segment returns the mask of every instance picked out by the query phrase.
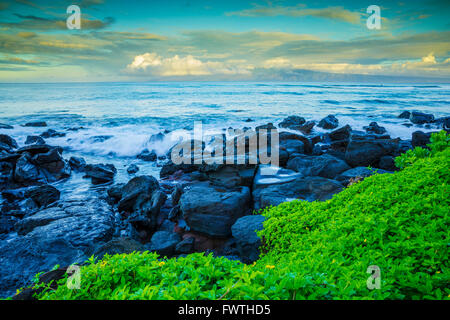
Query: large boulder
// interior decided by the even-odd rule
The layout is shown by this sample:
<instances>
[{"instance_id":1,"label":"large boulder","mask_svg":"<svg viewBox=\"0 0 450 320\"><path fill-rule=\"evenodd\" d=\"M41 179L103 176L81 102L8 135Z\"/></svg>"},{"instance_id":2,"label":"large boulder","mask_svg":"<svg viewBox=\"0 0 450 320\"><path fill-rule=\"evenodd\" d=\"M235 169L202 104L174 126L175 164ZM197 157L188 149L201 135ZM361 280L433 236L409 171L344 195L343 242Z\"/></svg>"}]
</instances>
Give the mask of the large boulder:
<instances>
[{"instance_id":1,"label":"large boulder","mask_svg":"<svg viewBox=\"0 0 450 320\"><path fill-rule=\"evenodd\" d=\"M29 189L25 192L25 196L26 198L30 198L40 207L45 207L52 203L57 202L60 198L60 194L59 190L54 187L50 185L40 185L42 186L33 187Z\"/></svg>"},{"instance_id":2,"label":"large boulder","mask_svg":"<svg viewBox=\"0 0 450 320\"><path fill-rule=\"evenodd\" d=\"M434 115L430 114L423 113L419 112L411 112L409 120L413 123L416 124L421 124L434 122Z\"/></svg>"},{"instance_id":3,"label":"large boulder","mask_svg":"<svg viewBox=\"0 0 450 320\"><path fill-rule=\"evenodd\" d=\"M117 171L113 164L95 164L93 165L89 164L84 167L85 177L90 178L91 178L91 180L92 184L96 185L97 184L102 184L112 182Z\"/></svg>"},{"instance_id":4,"label":"large boulder","mask_svg":"<svg viewBox=\"0 0 450 320\"><path fill-rule=\"evenodd\" d=\"M340 174L336 177L336 179L345 185L348 185L351 181L352 180L356 181L356 180L360 181L367 177L371 176L376 173L388 173L390 172L382 169L372 169L372 170L366 167L356 167L351 169L350 169Z\"/></svg>"},{"instance_id":5,"label":"large boulder","mask_svg":"<svg viewBox=\"0 0 450 320\"><path fill-rule=\"evenodd\" d=\"M130 180L125 186L121 187L121 199L118 207L119 211L123 211L132 212L136 210L142 203L150 198L154 192L160 188L157 179L152 176L139 176Z\"/></svg>"},{"instance_id":6,"label":"large boulder","mask_svg":"<svg viewBox=\"0 0 450 320\"><path fill-rule=\"evenodd\" d=\"M177 233L165 231L156 231L152 237L148 246L149 250L157 252L160 255L169 257L174 254L175 249L178 243L181 242L181 236Z\"/></svg>"},{"instance_id":7,"label":"large boulder","mask_svg":"<svg viewBox=\"0 0 450 320\"><path fill-rule=\"evenodd\" d=\"M44 121L35 121L33 122L29 122L24 125L26 127L47 127L47 123Z\"/></svg>"},{"instance_id":8,"label":"large boulder","mask_svg":"<svg viewBox=\"0 0 450 320\"><path fill-rule=\"evenodd\" d=\"M358 139L352 136L345 153L345 159L347 163L354 167L361 166L377 166L379 161L381 157L388 155L394 155L398 152L399 146L399 139L374 139L370 137Z\"/></svg>"},{"instance_id":9,"label":"large boulder","mask_svg":"<svg viewBox=\"0 0 450 320\"><path fill-rule=\"evenodd\" d=\"M62 203L57 206L39 211L35 214L25 218L15 225L20 235L8 241L0 241L0 250L2 254L0 260L0 296L7 296L17 289L30 283L34 275L42 271L48 271L58 264L66 266L76 262L83 262L94 251L96 247L110 240L114 232L114 213L106 202L94 198L81 201L70 201Z\"/></svg>"},{"instance_id":10,"label":"large boulder","mask_svg":"<svg viewBox=\"0 0 450 320\"><path fill-rule=\"evenodd\" d=\"M431 132L425 133L421 131L416 131L412 133L412 139L411 141L412 147L418 147L418 146L422 147L426 147L428 143L429 144L430 144Z\"/></svg>"},{"instance_id":11,"label":"large boulder","mask_svg":"<svg viewBox=\"0 0 450 320\"><path fill-rule=\"evenodd\" d=\"M250 215L239 218L232 227L232 236L236 239L237 249L240 256L246 263L250 263L257 260L259 256L260 252L259 248L261 245L261 240L257 234L257 231L263 230L263 223L266 217L259 215Z\"/></svg>"},{"instance_id":12,"label":"large boulder","mask_svg":"<svg viewBox=\"0 0 450 320\"><path fill-rule=\"evenodd\" d=\"M342 160L327 154L317 156L297 155L296 157L289 159L287 164L287 168L295 171L300 173L304 176L318 176L327 178L332 179L342 172L346 170L350 169L350 167L346 162Z\"/></svg>"},{"instance_id":13,"label":"large boulder","mask_svg":"<svg viewBox=\"0 0 450 320\"><path fill-rule=\"evenodd\" d=\"M329 115L324 118L318 123L318 127L320 127L324 129L334 129L338 127L339 123L338 119L333 115Z\"/></svg>"},{"instance_id":14,"label":"large boulder","mask_svg":"<svg viewBox=\"0 0 450 320\"><path fill-rule=\"evenodd\" d=\"M349 140L349 139L351 135L352 129L349 125L345 125L345 126L335 130L328 134L330 140L335 141L345 140Z\"/></svg>"},{"instance_id":15,"label":"large boulder","mask_svg":"<svg viewBox=\"0 0 450 320\"><path fill-rule=\"evenodd\" d=\"M39 144L43 145L45 144L45 140L42 137L38 136L27 136L25 143L25 145L35 144Z\"/></svg>"},{"instance_id":16,"label":"large boulder","mask_svg":"<svg viewBox=\"0 0 450 320\"><path fill-rule=\"evenodd\" d=\"M236 220L238 218L249 213L250 209L250 191L248 187L238 187L233 189L229 189L222 187L214 186L207 182L203 182L194 185L185 190L179 201L181 211L186 222L192 231L201 232L214 237L227 237L231 235L231 227Z\"/></svg>"},{"instance_id":17,"label":"large boulder","mask_svg":"<svg viewBox=\"0 0 450 320\"><path fill-rule=\"evenodd\" d=\"M292 129L294 130L298 130L298 127L302 125L306 122L305 118L298 116L297 116L293 115L295 116L290 116L286 118L281 122L279 123L279 127L284 128Z\"/></svg>"},{"instance_id":18,"label":"large boulder","mask_svg":"<svg viewBox=\"0 0 450 320\"><path fill-rule=\"evenodd\" d=\"M24 152L17 161L14 174L14 180L21 183L26 182L35 182L42 179L42 175L41 175L37 166L33 163L29 154Z\"/></svg>"},{"instance_id":19,"label":"large boulder","mask_svg":"<svg viewBox=\"0 0 450 320\"><path fill-rule=\"evenodd\" d=\"M409 119L411 115L411 112L407 111L404 111L398 115L398 118L403 119Z\"/></svg>"},{"instance_id":20,"label":"large boulder","mask_svg":"<svg viewBox=\"0 0 450 320\"><path fill-rule=\"evenodd\" d=\"M298 199L310 201L331 199L332 195L342 190L343 186L337 181L321 177L304 176L300 173L291 170L266 166L260 166L257 175L255 176L252 195L253 195L254 205L255 210L261 209L267 206L275 206L281 203Z\"/></svg>"},{"instance_id":21,"label":"large boulder","mask_svg":"<svg viewBox=\"0 0 450 320\"><path fill-rule=\"evenodd\" d=\"M99 259L103 258L105 254L111 255L120 254L126 253L127 254L134 252L145 251L146 248L141 243L129 238L117 238L119 239L114 239L100 246L94 251L93 255Z\"/></svg>"},{"instance_id":22,"label":"large boulder","mask_svg":"<svg viewBox=\"0 0 450 320\"><path fill-rule=\"evenodd\" d=\"M7 135L3 134L0 134L0 144L4 144L5 145L11 149L15 149L18 148L18 144L17 144L16 140Z\"/></svg>"}]
</instances>

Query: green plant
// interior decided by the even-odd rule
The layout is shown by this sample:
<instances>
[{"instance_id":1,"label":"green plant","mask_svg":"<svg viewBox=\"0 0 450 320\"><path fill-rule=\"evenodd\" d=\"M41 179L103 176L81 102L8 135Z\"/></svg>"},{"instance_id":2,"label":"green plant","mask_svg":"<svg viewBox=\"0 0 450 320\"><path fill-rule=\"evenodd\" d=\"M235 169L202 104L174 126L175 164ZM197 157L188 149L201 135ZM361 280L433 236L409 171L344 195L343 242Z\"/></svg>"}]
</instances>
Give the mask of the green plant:
<instances>
[{"instance_id":1,"label":"green plant","mask_svg":"<svg viewBox=\"0 0 450 320\"><path fill-rule=\"evenodd\" d=\"M265 209L262 213L267 217L263 230L259 232L264 244L261 257L256 263L250 265L198 253L179 258L161 259L154 253L147 252L106 256L98 262L93 256L81 270L81 290L69 290L65 285L66 279L59 280L57 291L48 288L38 295L40 299L450 299L449 231L450 222L449 209L450 152L448 136L445 132L433 135L429 151L417 148L406 155L401 156L404 169L392 174L376 174L345 189L330 200L323 202L294 201ZM381 289L369 290L366 283L368 277L367 268L376 264L381 270Z\"/></svg>"}]
</instances>

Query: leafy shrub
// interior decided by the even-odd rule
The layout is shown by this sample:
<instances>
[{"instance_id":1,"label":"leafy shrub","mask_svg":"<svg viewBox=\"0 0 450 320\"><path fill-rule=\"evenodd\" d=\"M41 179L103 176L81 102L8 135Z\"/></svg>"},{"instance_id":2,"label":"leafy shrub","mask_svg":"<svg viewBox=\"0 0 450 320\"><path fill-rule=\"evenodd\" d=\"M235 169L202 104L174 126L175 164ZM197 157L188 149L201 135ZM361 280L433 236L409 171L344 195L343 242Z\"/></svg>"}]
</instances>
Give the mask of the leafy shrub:
<instances>
[{"instance_id":1,"label":"leafy shrub","mask_svg":"<svg viewBox=\"0 0 450 320\"><path fill-rule=\"evenodd\" d=\"M81 290L69 290L65 285L66 279L60 280L58 289L54 291L49 288L39 295L39 299L446 299L450 298L449 259L449 178L450 152L448 135L440 133L433 136L430 148L426 153L417 148L403 159L404 169L393 174L376 174L351 186L327 201L317 202L294 201L267 209L262 213L267 217L263 230L259 232L264 244L262 257L254 264L250 265L198 253L181 258L161 259L154 253L147 252L106 256L98 263L92 257L87 266L82 267ZM366 282L369 276L367 269L371 264L381 268L381 289L369 290Z\"/></svg>"}]
</instances>

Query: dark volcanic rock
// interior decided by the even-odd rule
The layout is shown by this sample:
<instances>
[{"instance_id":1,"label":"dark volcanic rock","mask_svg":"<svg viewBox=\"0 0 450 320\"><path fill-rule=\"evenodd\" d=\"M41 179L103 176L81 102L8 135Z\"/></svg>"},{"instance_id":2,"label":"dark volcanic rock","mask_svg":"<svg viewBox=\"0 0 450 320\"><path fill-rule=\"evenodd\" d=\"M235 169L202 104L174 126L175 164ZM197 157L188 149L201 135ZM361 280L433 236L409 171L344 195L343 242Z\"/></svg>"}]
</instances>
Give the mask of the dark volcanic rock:
<instances>
[{"instance_id":1,"label":"dark volcanic rock","mask_svg":"<svg viewBox=\"0 0 450 320\"><path fill-rule=\"evenodd\" d=\"M25 145L36 144L45 145L45 141L42 137L38 136L27 136L25 143Z\"/></svg>"},{"instance_id":2,"label":"dark volcanic rock","mask_svg":"<svg viewBox=\"0 0 450 320\"><path fill-rule=\"evenodd\" d=\"M348 125L345 126L335 130L328 134L329 138L333 141L344 140L348 140L350 137L352 130L350 126Z\"/></svg>"},{"instance_id":3,"label":"dark volcanic rock","mask_svg":"<svg viewBox=\"0 0 450 320\"><path fill-rule=\"evenodd\" d=\"M370 126L365 126L364 128L367 133L378 134L384 134L388 131L383 127L381 127L376 123L378 122L372 122L368 125Z\"/></svg>"},{"instance_id":4,"label":"dark volcanic rock","mask_svg":"<svg viewBox=\"0 0 450 320\"><path fill-rule=\"evenodd\" d=\"M48 129L47 131L43 132L40 136L43 138L47 138L62 137L66 136L66 133L61 133L56 131L52 129Z\"/></svg>"},{"instance_id":5,"label":"dark volcanic rock","mask_svg":"<svg viewBox=\"0 0 450 320\"><path fill-rule=\"evenodd\" d=\"M159 190L159 183L154 177L150 176L139 176L130 180L126 185L121 188L121 199L118 207L119 211L124 211L131 212L137 209L137 208L143 201L147 200L152 195L154 191Z\"/></svg>"},{"instance_id":6,"label":"dark volcanic rock","mask_svg":"<svg viewBox=\"0 0 450 320\"><path fill-rule=\"evenodd\" d=\"M416 146L425 147L430 143L431 132L425 133L421 131L416 131L412 133L412 139L411 144L412 142L412 147L418 147Z\"/></svg>"},{"instance_id":7,"label":"dark volcanic rock","mask_svg":"<svg viewBox=\"0 0 450 320\"><path fill-rule=\"evenodd\" d=\"M54 187L50 185L40 185L42 186L33 187L29 189L25 192L25 197L30 198L40 207L45 207L52 203L57 202L60 198L60 194L59 190Z\"/></svg>"},{"instance_id":8,"label":"dark volcanic rock","mask_svg":"<svg viewBox=\"0 0 450 320\"><path fill-rule=\"evenodd\" d=\"M150 151L148 149L144 149L137 157L137 158L142 160L151 162L156 161L157 157L157 155L155 151L154 150Z\"/></svg>"},{"instance_id":9,"label":"dark volcanic rock","mask_svg":"<svg viewBox=\"0 0 450 320\"><path fill-rule=\"evenodd\" d=\"M435 120L435 123L445 129L450 129L450 116L446 116L448 117L442 117Z\"/></svg>"},{"instance_id":10,"label":"dark volcanic rock","mask_svg":"<svg viewBox=\"0 0 450 320\"><path fill-rule=\"evenodd\" d=\"M112 198L114 201L112 202L119 202L122 197L122 190L125 185L124 183L120 183L110 187L107 191L108 196Z\"/></svg>"},{"instance_id":11,"label":"dark volcanic rock","mask_svg":"<svg viewBox=\"0 0 450 320\"><path fill-rule=\"evenodd\" d=\"M366 167L355 167L344 172L337 176L336 179L337 180L341 182L345 185L347 185L350 181L350 179L356 179L362 180L367 177L371 176L376 173L380 173L381 174L386 173L390 173L391 172L385 170L379 169L369 169Z\"/></svg>"},{"instance_id":12,"label":"dark volcanic rock","mask_svg":"<svg viewBox=\"0 0 450 320\"><path fill-rule=\"evenodd\" d=\"M193 252L194 251L195 239L194 237L187 237L187 238L178 243L175 248L175 253L180 254L188 254Z\"/></svg>"},{"instance_id":13,"label":"dark volcanic rock","mask_svg":"<svg viewBox=\"0 0 450 320\"><path fill-rule=\"evenodd\" d=\"M86 164L86 162L84 158L80 157L74 157L72 156L69 160L69 162L68 162L72 170L82 172L80 171L84 171Z\"/></svg>"},{"instance_id":14,"label":"dark volcanic rock","mask_svg":"<svg viewBox=\"0 0 450 320\"><path fill-rule=\"evenodd\" d=\"M6 184L12 181L13 180L14 168L12 164L8 162L0 162L0 185Z\"/></svg>"},{"instance_id":15,"label":"dark volcanic rock","mask_svg":"<svg viewBox=\"0 0 450 320\"><path fill-rule=\"evenodd\" d=\"M18 148L18 144L17 144L16 140L7 135L3 134L0 134L0 144L3 144L7 146L11 149L15 149Z\"/></svg>"},{"instance_id":16,"label":"dark volcanic rock","mask_svg":"<svg viewBox=\"0 0 450 320\"><path fill-rule=\"evenodd\" d=\"M139 171L139 167L137 165L133 164L131 164L127 169L127 173L130 174L134 174L138 172Z\"/></svg>"},{"instance_id":17,"label":"dark volcanic rock","mask_svg":"<svg viewBox=\"0 0 450 320\"><path fill-rule=\"evenodd\" d=\"M319 176L327 178L332 179L342 172L346 170L350 169L350 167L346 162L342 160L327 154L323 154L325 155L315 156L299 155L289 160L287 164L287 168L295 171L300 173L304 176Z\"/></svg>"},{"instance_id":18,"label":"dark volcanic rock","mask_svg":"<svg viewBox=\"0 0 450 320\"><path fill-rule=\"evenodd\" d=\"M254 181L253 190L254 209L257 210L272 205L276 206L283 202L299 199L310 201L319 200L326 200L331 198L333 194L341 191L343 186L338 181L320 177L305 177L301 174L291 170L273 167L261 166L260 167Z\"/></svg>"},{"instance_id":19,"label":"dark volcanic rock","mask_svg":"<svg viewBox=\"0 0 450 320\"><path fill-rule=\"evenodd\" d=\"M380 158L380 159L378 167L381 169L387 170L390 171L395 171L398 169L395 165L395 161L393 156L384 156Z\"/></svg>"},{"instance_id":20,"label":"dark volcanic rock","mask_svg":"<svg viewBox=\"0 0 450 320\"><path fill-rule=\"evenodd\" d=\"M1 123L0 124L0 129L11 129L15 128L13 126Z\"/></svg>"},{"instance_id":21,"label":"dark volcanic rock","mask_svg":"<svg viewBox=\"0 0 450 320\"><path fill-rule=\"evenodd\" d=\"M111 255L120 254L126 253L127 254L134 252L141 252L147 249L140 243L132 239L126 238L117 238L119 239L114 239L97 248L94 252L93 255L99 259L103 258L105 254Z\"/></svg>"},{"instance_id":22,"label":"dark volcanic rock","mask_svg":"<svg viewBox=\"0 0 450 320\"><path fill-rule=\"evenodd\" d=\"M90 178L93 184L100 184L107 183L113 181L114 177L117 172L116 168L111 164L97 164L93 165L90 164L86 165L84 170L85 174L85 177Z\"/></svg>"},{"instance_id":23,"label":"dark volcanic rock","mask_svg":"<svg viewBox=\"0 0 450 320\"><path fill-rule=\"evenodd\" d=\"M204 233L214 237L228 237L231 233L231 227L237 218L247 214L250 209L250 191L248 187L244 187L232 189L228 189L214 186L206 182L193 185L190 189L185 190L180 200L180 207L187 224L191 230Z\"/></svg>"},{"instance_id":24,"label":"dark volcanic rock","mask_svg":"<svg viewBox=\"0 0 450 320\"><path fill-rule=\"evenodd\" d=\"M306 121L305 118L298 116L297 116L293 115L295 116L290 116L286 118L281 122L279 123L279 127L284 128L292 129L297 130L296 128L299 126L303 125Z\"/></svg>"},{"instance_id":25,"label":"dark volcanic rock","mask_svg":"<svg viewBox=\"0 0 450 320\"><path fill-rule=\"evenodd\" d=\"M47 126L46 122L42 121L36 121L34 122L30 122L25 124L24 126L27 127L45 127Z\"/></svg>"},{"instance_id":26,"label":"dark volcanic rock","mask_svg":"<svg viewBox=\"0 0 450 320\"><path fill-rule=\"evenodd\" d=\"M2 254L0 261L0 296L4 297L12 294L18 288L28 285L35 274L52 269L56 265L69 265L76 262L83 262L91 255L95 247L110 240L114 232L114 213L105 202L97 199L88 199L81 201L72 201L64 203L59 206L45 209L35 214L25 218L16 224L17 229L21 235L9 241L0 241L0 250Z\"/></svg>"},{"instance_id":27,"label":"dark volcanic rock","mask_svg":"<svg viewBox=\"0 0 450 320\"><path fill-rule=\"evenodd\" d=\"M148 247L150 251L155 251L162 256L168 256L166 257L172 256L174 252L177 245L181 240L181 236L176 233L165 231L156 231L152 237L150 243Z\"/></svg>"},{"instance_id":28,"label":"dark volcanic rock","mask_svg":"<svg viewBox=\"0 0 450 320\"><path fill-rule=\"evenodd\" d=\"M419 112L412 112L410 115L410 121L415 124L419 124L430 123L434 121L434 117L432 114L428 114Z\"/></svg>"},{"instance_id":29,"label":"dark volcanic rock","mask_svg":"<svg viewBox=\"0 0 450 320\"><path fill-rule=\"evenodd\" d=\"M177 184L174 189L171 195L171 197L172 205L175 206L177 205L180 199L183 192L183 187L181 185Z\"/></svg>"},{"instance_id":30,"label":"dark volcanic rock","mask_svg":"<svg viewBox=\"0 0 450 320\"><path fill-rule=\"evenodd\" d=\"M18 182L34 182L42 179L38 169L31 161L30 155L27 153L23 153L21 157L17 161L15 170L14 175L14 180Z\"/></svg>"},{"instance_id":31,"label":"dark volcanic rock","mask_svg":"<svg viewBox=\"0 0 450 320\"><path fill-rule=\"evenodd\" d=\"M320 127L326 129L333 129L338 127L339 123L337 118L333 115L329 115L324 118L318 123L318 127Z\"/></svg>"},{"instance_id":32,"label":"dark volcanic rock","mask_svg":"<svg viewBox=\"0 0 450 320\"><path fill-rule=\"evenodd\" d=\"M347 163L354 167L361 166L376 166L382 156L395 154L398 150L399 146L399 140L393 139L377 139L367 138L357 139L356 137L352 137L346 151L345 155L345 159Z\"/></svg>"},{"instance_id":33,"label":"dark volcanic rock","mask_svg":"<svg viewBox=\"0 0 450 320\"><path fill-rule=\"evenodd\" d=\"M411 112L407 111L402 112L399 116L398 114L398 118L405 119L409 119L411 114Z\"/></svg>"},{"instance_id":34,"label":"dark volcanic rock","mask_svg":"<svg viewBox=\"0 0 450 320\"><path fill-rule=\"evenodd\" d=\"M232 236L236 239L237 249L241 258L247 263L251 263L257 260L259 256L260 252L259 248L261 245L261 239L258 237L257 232L263 229L263 223L266 217L259 215L250 215L239 218L232 227Z\"/></svg>"},{"instance_id":35,"label":"dark volcanic rock","mask_svg":"<svg viewBox=\"0 0 450 320\"><path fill-rule=\"evenodd\" d=\"M294 129L300 131L305 134L310 134L316 124L316 122L314 121L307 121L305 124L298 126Z\"/></svg>"}]
</instances>

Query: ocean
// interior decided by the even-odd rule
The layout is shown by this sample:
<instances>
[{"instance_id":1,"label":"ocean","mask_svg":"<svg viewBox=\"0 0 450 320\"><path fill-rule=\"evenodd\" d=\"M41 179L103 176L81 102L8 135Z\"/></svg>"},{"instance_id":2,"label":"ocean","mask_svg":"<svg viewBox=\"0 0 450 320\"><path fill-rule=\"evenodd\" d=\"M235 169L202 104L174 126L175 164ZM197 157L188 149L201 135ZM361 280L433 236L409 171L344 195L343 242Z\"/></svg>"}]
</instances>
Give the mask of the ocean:
<instances>
[{"instance_id":1,"label":"ocean","mask_svg":"<svg viewBox=\"0 0 450 320\"><path fill-rule=\"evenodd\" d=\"M396 118L403 111L419 111L433 114L437 117L450 115L450 84L422 85L378 85L301 83L195 82L153 83L82 83L34 84L0 84L0 123L13 125L14 129L0 129L0 133L8 134L17 140L19 145L23 145L28 135L38 135L50 128L67 134L66 136L46 139L47 143L64 147L64 157L77 156L84 157L88 163L113 163L118 170L115 182L127 182L130 178L125 168L134 163L140 167L139 174L148 174L159 177L159 169L155 163L140 160L135 157L144 149L154 150L160 155L165 154L176 141L173 137L173 133L186 132L194 127L194 121L202 121L204 131L217 132L230 127L236 128L253 127L270 122L277 124L284 118L291 115L299 115L308 120L319 120L330 113L337 116L340 126L350 124L353 129L360 130L374 120L386 128L391 136L410 140L412 132L420 129L425 132L434 130L418 126L407 127L408 120ZM55 183L65 197L82 198L86 191L95 190L88 180L82 178L82 174L73 174L69 180ZM150 135L170 130L163 141L149 142ZM25 127L21 125L34 121L47 121L47 128Z\"/></svg>"}]
</instances>

